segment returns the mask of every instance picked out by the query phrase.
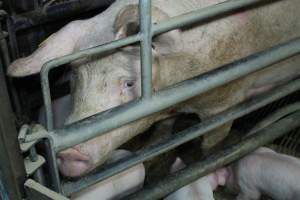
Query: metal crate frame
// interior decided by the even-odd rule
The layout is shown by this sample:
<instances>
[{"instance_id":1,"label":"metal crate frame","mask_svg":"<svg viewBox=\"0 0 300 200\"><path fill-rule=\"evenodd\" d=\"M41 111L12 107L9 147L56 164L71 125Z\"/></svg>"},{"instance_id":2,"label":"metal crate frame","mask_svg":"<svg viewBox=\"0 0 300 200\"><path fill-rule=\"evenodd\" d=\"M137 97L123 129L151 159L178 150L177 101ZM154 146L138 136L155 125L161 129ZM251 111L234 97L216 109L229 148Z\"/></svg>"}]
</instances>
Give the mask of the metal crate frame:
<instances>
[{"instance_id":1,"label":"metal crate frame","mask_svg":"<svg viewBox=\"0 0 300 200\"><path fill-rule=\"evenodd\" d=\"M55 154L65 149L106 133L111 130L149 115L234 80L300 53L300 37L266 50L221 67L211 72L197 76L156 93L152 95L152 53L151 49L152 37L197 22L209 20L216 16L246 8L264 2L260 0L232 0L172 18L167 21L152 25L151 18L151 0L139 0L140 20L140 33L129 37L75 53L70 55L55 59L47 63L42 67L41 76L44 104L46 110L47 130L27 137L26 142L42 139L46 139L49 151L50 171L53 185L52 189L65 195L69 195L114 175L137 164L161 154L182 144L202 135L211 130L231 120L236 119L269 103L285 96L300 89L300 78L255 99L241 103L191 128L186 130L161 144L137 153L125 162L114 164L95 174L73 183L65 183L61 184L55 160ZM62 65L87 56L98 54L138 42L141 44L142 77L142 97L127 104L96 115L53 131L53 118L48 75L51 70ZM286 119L273 126L274 134L265 135L266 131L261 131L249 139L218 154L189 168L181 174L183 179L177 182L171 178L167 178L154 187L138 194L132 198L155 199L173 191L220 166L230 162L252 151L257 147L280 136L284 133L300 125L298 112ZM284 129L278 127L285 127Z\"/></svg>"}]
</instances>

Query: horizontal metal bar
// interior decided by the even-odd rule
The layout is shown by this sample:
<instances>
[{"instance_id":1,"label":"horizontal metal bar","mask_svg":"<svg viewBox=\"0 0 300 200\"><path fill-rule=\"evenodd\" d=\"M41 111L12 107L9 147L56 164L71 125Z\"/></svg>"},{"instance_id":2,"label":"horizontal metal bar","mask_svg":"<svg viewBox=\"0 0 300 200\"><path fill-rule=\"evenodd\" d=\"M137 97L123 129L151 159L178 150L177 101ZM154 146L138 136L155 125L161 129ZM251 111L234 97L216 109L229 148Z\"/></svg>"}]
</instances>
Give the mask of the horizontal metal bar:
<instances>
[{"instance_id":1,"label":"horizontal metal bar","mask_svg":"<svg viewBox=\"0 0 300 200\"><path fill-rule=\"evenodd\" d=\"M41 72L41 77L43 94L47 125L48 130L52 130L53 126L53 117L51 105L51 97L49 85L48 75L50 70L78 59L83 58L87 56L98 54L105 52L128 45L135 43L141 40L140 34L138 34L133 36L106 44L97 46L96 47L80 51L76 53L58 58L51 61L43 65ZM162 33L166 32L175 28L178 28L195 23L197 21L205 21L210 19L214 16L220 15L243 8L259 3L266 2L259 0L230 0L228 1L191 12L171 19L160 24L154 25L152 26L153 31L152 36Z\"/></svg>"},{"instance_id":2,"label":"horizontal metal bar","mask_svg":"<svg viewBox=\"0 0 300 200\"><path fill-rule=\"evenodd\" d=\"M26 190L27 196L28 194L28 199L33 200L69 200L69 199L53 191L46 187L31 179L28 179L24 184Z\"/></svg>"},{"instance_id":3,"label":"horizontal metal bar","mask_svg":"<svg viewBox=\"0 0 300 200\"><path fill-rule=\"evenodd\" d=\"M197 162L187 168L167 177L165 177L160 181L151 186L146 188L130 197L126 197L126 199L135 200L151 200L158 199L162 198L170 193L175 191L188 184L195 181L201 177L207 174L212 172L221 167L229 164L250 153L256 149L261 146L269 143L283 135L288 132L300 126L300 111L290 115L274 124L271 125L253 135L238 143L215 154L210 156L205 160Z\"/></svg>"},{"instance_id":4,"label":"horizontal metal bar","mask_svg":"<svg viewBox=\"0 0 300 200\"><path fill-rule=\"evenodd\" d=\"M161 91L154 95L151 100L144 99L141 101L134 101L127 104L93 116L60 129L50 132L54 142L55 151L58 152L103 134L111 130L136 120L167 108L173 105L184 101L217 87L256 71L300 53L300 38L297 38L286 43L278 45L269 49L255 54L219 68L215 70L177 84L167 89Z\"/></svg>"},{"instance_id":5,"label":"horizontal metal bar","mask_svg":"<svg viewBox=\"0 0 300 200\"><path fill-rule=\"evenodd\" d=\"M171 30L180 28L191 25L197 23L206 22L209 20L215 18L213 17L223 16L224 14L240 10L240 9L244 9L247 7L263 3L269 3L274 2L279 0L268 1L262 0L229 0L224 2L217 4L204 8L190 12L186 14L181 15L162 22L158 24L153 26L153 35L155 35L167 32Z\"/></svg>"},{"instance_id":6,"label":"horizontal metal bar","mask_svg":"<svg viewBox=\"0 0 300 200\"><path fill-rule=\"evenodd\" d=\"M279 87L265 94L253 99L249 100L231 108L223 112L216 116L206 120L199 124L193 127L179 133L173 136L169 139L158 145L153 146L141 151L136 152L133 156L129 158L122 162L107 166L98 173L87 176L82 179L75 182L68 182L63 184L62 188L64 194L68 195L86 188L96 183L104 180L125 170L138 164L148 160L154 157L162 154L170 150L175 148L180 145L203 135L208 132L232 120L236 119L260 108L266 105L283 97L296 91L300 90L300 78L284 86ZM288 106L287 108L289 111L290 109Z\"/></svg>"},{"instance_id":7,"label":"horizontal metal bar","mask_svg":"<svg viewBox=\"0 0 300 200\"><path fill-rule=\"evenodd\" d=\"M151 0L140 0L139 7L140 5L140 25L141 29L140 31L142 35L141 36L141 60L142 68L141 66L142 71L141 76L142 74L142 97L145 98L151 98L152 96L152 29L151 4Z\"/></svg>"}]
</instances>

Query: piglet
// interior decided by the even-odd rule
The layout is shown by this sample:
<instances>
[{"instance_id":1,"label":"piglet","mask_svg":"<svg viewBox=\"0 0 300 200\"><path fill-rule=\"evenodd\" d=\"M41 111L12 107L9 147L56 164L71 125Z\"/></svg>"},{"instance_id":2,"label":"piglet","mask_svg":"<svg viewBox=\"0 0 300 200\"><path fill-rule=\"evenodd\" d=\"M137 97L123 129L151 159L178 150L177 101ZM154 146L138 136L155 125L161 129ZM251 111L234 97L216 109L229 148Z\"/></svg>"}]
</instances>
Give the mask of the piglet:
<instances>
[{"instance_id":1,"label":"piglet","mask_svg":"<svg viewBox=\"0 0 300 200\"><path fill-rule=\"evenodd\" d=\"M229 173L228 175L228 171L226 168L222 168L215 171L215 172L205 176L194 182L182 188L166 197L165 200L214 200L213 190L214 191L219 185L225 185L226 179L228 179ZM171 169L171 173L173 173L185 167L185 165L181 160L180 158L177 158Z\"/></svg>"},{"instance_id":2,"label":"piglet","mask_svg":"<svg viewBox=\"0 0 300 200\"><path fill-rule=\"evenodd\" d=\"M225 184L229 187L239 189L239 195L237 196L237 200L256 200L260 199L261 195L266 195L275 200L300 200L300 160L290 156L278 153L270 149L261 147L253 153L246 156L237 162L228 167L229 177Z\"/></svg>"},{"instance_id":3,"label":"piglet","mask_svg":"<svg viewBox=\"0 0 300 200\"><path fill-rule=\"evenodd\" d=\"M133 167L102 182L96 184L76 194L75 194L70 198L73 200L114 200L123 198L128 195L142 188L144 183L145 175L145 169L143 164L140 164ZM131 153L127 151L123 150L116 150L113 154L108 162L114 162L125 157L129 156Z\"/></svg>"}]
</instances>

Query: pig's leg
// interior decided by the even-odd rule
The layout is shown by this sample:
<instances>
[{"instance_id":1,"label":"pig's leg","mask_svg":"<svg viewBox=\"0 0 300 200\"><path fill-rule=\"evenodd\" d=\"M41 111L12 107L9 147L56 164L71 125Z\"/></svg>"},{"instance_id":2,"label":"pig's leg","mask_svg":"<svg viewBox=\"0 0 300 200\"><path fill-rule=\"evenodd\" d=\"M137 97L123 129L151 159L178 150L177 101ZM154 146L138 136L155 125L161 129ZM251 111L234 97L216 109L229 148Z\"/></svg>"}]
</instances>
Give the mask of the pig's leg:
<instances>
[{"instance_id":1,"label":"pig's leg","mask_svg":"<svg viewBox=\"0 0 300 200\"><path fill-rule=\"evenodd\" d=\"M217 148L217 144L218 144L224 140L228 135L231 129L231 128L233 121L231 121L205 134L203 139L202 146L202 150L204 155L206 155L210 154L213 150L215 148Z\"/></svg>"},{"instance_id":2,"label":"pig's leg","mask_svg":"<svg viewBox=\"0 0 300 200\"><path fill-rule=\"evenodd\" d=\"M249 171L244 171L245 169L243 170L239 170L240 175L237 177L238 179L237 181L240 188L240 192L237 198L237 200L259 200L261 195L261 194L257 189L255 185L252 184L255 184L251 182L254 180L249 180L248 178L252 175L247 172Z\"/></svg>"}]
</instances>

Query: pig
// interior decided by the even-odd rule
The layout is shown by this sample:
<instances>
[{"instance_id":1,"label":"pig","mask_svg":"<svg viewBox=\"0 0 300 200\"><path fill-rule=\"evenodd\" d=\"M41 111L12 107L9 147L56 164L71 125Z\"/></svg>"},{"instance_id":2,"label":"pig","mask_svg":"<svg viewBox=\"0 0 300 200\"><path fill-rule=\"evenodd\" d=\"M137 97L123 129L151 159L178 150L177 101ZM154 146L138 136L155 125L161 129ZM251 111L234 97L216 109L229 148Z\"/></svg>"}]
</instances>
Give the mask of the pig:
<instances>
[{"instance_id":1,"label":"pig","mask_svg":"<svg viewBox=\"0 0 300 200\"><path fill-rule=\"evenodd\" d=\"M70 95L66 95L57 99L52 102L52 106L54 122L54 128L61 128L64 126L65 122L71 111L71 103L72 103ZM45 110L43 106L39 111L38 118L38 122L42 125L46 127Z\"/></svg>"},{"instance_id":2,"label":"pig","mask_svg":"<svg viewBox=\"0 0 300 200\"><path fill-rule=\"evenodd\" d=\"M241 159L227 168L229 175L225 185L232 189L238 189L239 193L236 200L259 200L262 195L266 195L275 200L293 200L300 199L300 160L297 158L278 153L266 147L262 147Z\"/></svg>"},{"instance_id":3,"label":"pig","mask_svg":"<svg viewBox=\"0 0 300 200\"><path fill-rule=\"evenodd\" d=\"M103 200L107 200L120 199L142 188L144 183L145 175L145 169L143 163L133 167L104 181L96 184L84 190L74 194L72 194L71 199L74 200L96 200L100 199ZM116 150L112 155L112 156L108 161L108 163L117 161L132 154L128 151L124 150Z\"/></svg>"},{"instance_id":4,"label":"pig","mask_svg":"<svg viewBox=\"0 0 300 200\"><path fill-rule=\"evenodd\" d=\"M221 168L212 173L207 175L188 185L171 194L170 194L164 199L167 200L180 200L184 199L191 200L213 200L215 199L213 193L217 188L219 186L224 186L229 175L228 170L225 168ZM171 169L171 173L173 173L185 167L185 165L181 160L180 158L177 158Z\"/></svg>"},{"instance_id":5,"label":"pig","mask_svg":"<svg viewBox=\"0 0 300 200\"><path fill-rule=\"evenodd\" d=\"M196 25L187 28L174 30L157 36L153 39L153 88L154 92L171 85L215 69L220 66L296 37L300 35L299 9L300 5L298 0L291 0L287 1L276 1L261 5L246 11L232 13ZM62 152L58 155L66 162L59 162L59 168L62 174L66 176L76 177L84 175L105 162L113 150L148 128L155 122L166 118L180 112L197 114L201 120L216 114L242 101L299 76L299 56L294 57L210 91L167 109L109 132L105 135L93 139ZM141 95L141 85L139 48L134 44L129 47L117 49L110 54L91 56L73 63L72 71L73 75L71 96L72 102L72 109L66 123L69 124L136 99ZM73 52L134 34L138 28L138 11L137 0L118 0L104 12L90 19L72 22L53 35L31 55L14 61L9 67L8 74L15 77L26 76L39 72L43 64L50 60ZM225 0L153 0L152 6L153 24L190 11L223 2ZM230 130L232 122L228 123L204 136L201 149L205 154L209 154L211 148L222 141L227 135Z\"/></svg>"}]
</instances>

